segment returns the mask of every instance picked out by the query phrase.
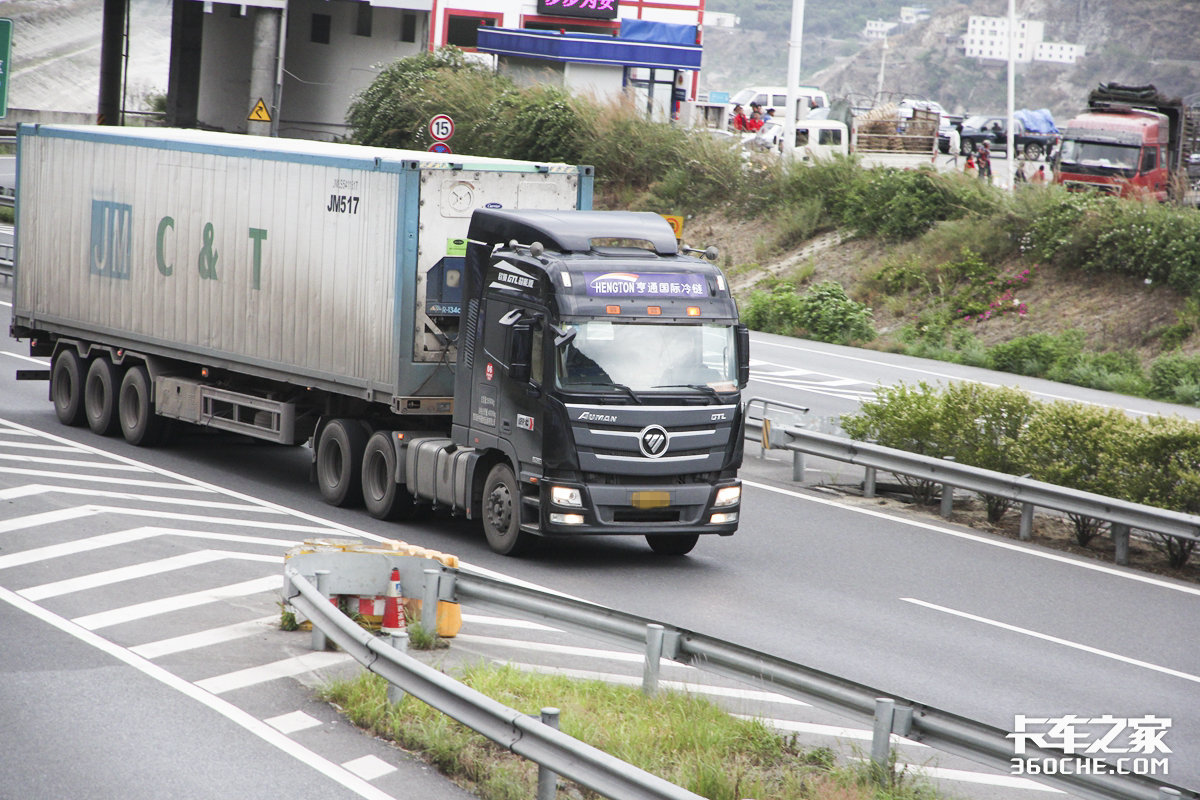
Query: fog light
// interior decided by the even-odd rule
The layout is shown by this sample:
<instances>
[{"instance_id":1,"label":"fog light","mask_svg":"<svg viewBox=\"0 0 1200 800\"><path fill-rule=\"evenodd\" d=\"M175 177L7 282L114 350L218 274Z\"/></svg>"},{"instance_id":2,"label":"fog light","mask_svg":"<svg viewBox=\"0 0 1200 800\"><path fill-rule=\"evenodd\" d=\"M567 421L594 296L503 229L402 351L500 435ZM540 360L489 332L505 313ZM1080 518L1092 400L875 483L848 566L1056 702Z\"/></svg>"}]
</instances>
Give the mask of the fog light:
<instances>
[{"instance_id":1,"label":"fog light","mask_svg":"<svg viewBox=\"0 0 1200 800\"><path fill-rule=\"evenodd\" d=\"M719 507L734 505L740 501L741 485L729 486L719 489L716 495L714 506Z\"/></svg>"},{"instance_id":2,"label":"fog light","mask_svg":"<svg viewBox=\"0 0 1200 800\"><path fill-rule=\"evenodd\" d=\"M550 513L549 518L551 523L563 525L582 525L584 522L584 516L580 514L570 514Z\"/></svg>"},{"instance_id":3,"label":"fog light","mask_svg":"<svg viewBox=\"0 0 1200 800\"><path fill-rule=\"evenodd\" d=\"M710 516L710 524L724 524L737 522L738 518L738 512L726 512L722 513L715 513Z\"/></svg>"},{"instance_id":4,"label":"fog light","mask_svg":"<svg viewBox=\"0 0 1200 800\"><path fill-rule=\"evenodd\" d=\"M575 507L581 507L582 503L580 490L576 488L557 486L551 488L551 502L557 505Z\"/></svg>"}]
</instances>

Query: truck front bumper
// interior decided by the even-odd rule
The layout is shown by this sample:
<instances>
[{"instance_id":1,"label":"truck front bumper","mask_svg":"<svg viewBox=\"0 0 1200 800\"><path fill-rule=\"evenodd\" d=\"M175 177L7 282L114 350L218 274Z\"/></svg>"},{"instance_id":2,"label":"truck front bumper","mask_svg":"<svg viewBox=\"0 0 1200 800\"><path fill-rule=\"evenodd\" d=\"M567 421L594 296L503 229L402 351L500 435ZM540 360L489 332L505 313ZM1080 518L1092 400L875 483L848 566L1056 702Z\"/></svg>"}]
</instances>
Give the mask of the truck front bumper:
<instances>
[{"instance_id":1,"label":"truck front bumper","mask_svg":"<svg viewBox=\"0 0 1200 800\"><path fill-rule=\"evenodd\" d=\"M541 533L551 536L573 535L668 534L707 534L730 535L736 531L740 514L740 479L725 479L714 484L656 485L580 485L544 481L541 501ZM555 502L553 487L579 490L579 506Z\"/></svg>"}]
</instances>

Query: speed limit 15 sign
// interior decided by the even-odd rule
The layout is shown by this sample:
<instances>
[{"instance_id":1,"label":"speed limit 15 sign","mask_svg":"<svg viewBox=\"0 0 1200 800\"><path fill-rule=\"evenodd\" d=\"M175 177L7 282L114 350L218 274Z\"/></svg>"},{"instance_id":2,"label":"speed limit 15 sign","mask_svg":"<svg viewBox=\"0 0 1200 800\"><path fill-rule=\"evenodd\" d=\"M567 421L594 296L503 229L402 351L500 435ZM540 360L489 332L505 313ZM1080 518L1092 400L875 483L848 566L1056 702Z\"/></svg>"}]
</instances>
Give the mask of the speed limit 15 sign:
<instances>
[{"instance_id":1,"label":"speed limit 15 sign","mask_svg":"<svg viewBox=\"0 0 1200 800\"><path fill-rule=\"evenodd\" d=\"M451 117L445 114L438 114L432 118L429 124L429 131L432 138L437 141L445 141L451 138L454 133L454 123Z\"/></svg>"}]
</instances>

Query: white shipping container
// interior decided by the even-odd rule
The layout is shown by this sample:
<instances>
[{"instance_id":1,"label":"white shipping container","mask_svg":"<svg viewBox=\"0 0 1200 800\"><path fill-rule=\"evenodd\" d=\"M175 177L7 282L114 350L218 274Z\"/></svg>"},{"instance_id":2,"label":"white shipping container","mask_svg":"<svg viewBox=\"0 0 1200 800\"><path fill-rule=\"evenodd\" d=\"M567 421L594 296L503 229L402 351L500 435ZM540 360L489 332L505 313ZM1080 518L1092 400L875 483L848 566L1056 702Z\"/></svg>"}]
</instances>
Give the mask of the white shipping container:
<instances>
[{"instance_id":1,"label":"white shipping container","mask_svg":"<svg viewBox=\"0 0 1200 800\"><path fill-rule=\"evenodd\" d=\"M409 394L450 394L453 386L445 364L453 317L431 318L426 312L427 272L446 255L448 240L465 238L471 212L480 206L567 209L590 207L591 170L578 167L186 130L106 128L85 126L21 126L18 139L18 188L14 320L28 327L304 384L322 386L378 399Z\"/></svg>"}]
</instances>

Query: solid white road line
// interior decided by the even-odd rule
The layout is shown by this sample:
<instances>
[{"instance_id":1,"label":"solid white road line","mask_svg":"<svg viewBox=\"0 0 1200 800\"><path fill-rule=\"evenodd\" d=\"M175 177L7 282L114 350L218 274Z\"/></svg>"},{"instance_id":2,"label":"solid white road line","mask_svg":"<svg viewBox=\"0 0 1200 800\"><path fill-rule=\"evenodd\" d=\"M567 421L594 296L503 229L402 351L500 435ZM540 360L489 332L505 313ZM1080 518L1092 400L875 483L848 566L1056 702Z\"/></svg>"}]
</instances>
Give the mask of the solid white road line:
<instances>
[{"instance_id":1,"label":"solid white road line","mask_svg":"<svg viewBox=\"0 0 1200 800\"><path fill-rule=\"evenodd\" d=\"M392 796L380 790L360 777L309 749L302 746L271 726L232 704L210 693L139 656L50 612L0 586L0 600L44 622L141 672L151 678L220 714L251 734L296 759L302 767L311 768L367 800L396 800Z\"/></svg>"},{"instance_id":2,"label":"solid white road line","mask_svg":"<svg viewBox=\"0 0 1200 800\"><path fill-rule=\"evenodd\" d=\"M60 472L19 468L2 467L0 473L10 475L19 475L40 478L72 480L91 483L106 483L127 486L136 486L149 488L204 492L214 491L207 487L196 485L171 483L112 476L83 475L67 472Z\"/></svg>"},{"instance_id":3,"label":"solid white road line","mask_svg":"<svg viewBox=\"0 0 1200 800\"><path fill-rule=\"evenodd\" d=\"M60 486L48 484L27 484L0 491L0 501L12 500L44 494L58 494L82 496L94 499L121 500L192 507L196 508L217 509L279 515L286 514L283 510L241 503L232 503L199 499L191 497L177 497L104 490L89 488Z\"/></svg>"},{"instance_id":4,"label":"solid white road line","mask_svg":"<svg viewBox=\"0 0 1200 800\"><path fill-rule=\"evenodd\" d=\"M664 680L660 679L657 683L660 687L691 694L698 694L764 702L785 704L806 707L812 707L808 703L783 695L766 691L714 686L691 682ZM526 672L545 674L562 675L582 680L592 680L621 685L631 685L642 686L643 678L638 676L587 670L514 662L507 660L493 659L495 664L508 665Z\"/></svg>"},{"instance_id":5,"label":"solid white road line","mask_svg":"<svg viewBox=\"0 0 1200 800\"><path fill-rule=\"evenodd\" d=\"M145 658L151 659L175 653L198 649L256 635L272 629L277 629L279 624L279 615L271 615L240 623L215 628L130 647L130 651Z\"/></svg>"},{"instance_id":6,"label":"solid white road line","mask_svg":"<svg viewBox=\"0 0 1200 800\"><path fill-rule=\"evenodd\" d=\"M70 508L33 514L0 521L0 533L4 533L86 517L94 514L88 505Z\"/></svg>"},{"instance_id":7,"label":"solid white road line","mask_svg":"<svg viewBox=\"0 0 1200 800\"><path fill-rule=\"evenodd\" d=\"M1157 578L1127 570L1110 567L1091 561L1053 553L995 538L990 538L921 521L896 516L866 508L844 504L836 501L743 479L743 485L840 509L894 523L922 529L1024 554L1028 556L1056 562L1158 587L1193 595L1200 596L1200 588Z\"/></svg>"},{"instance_id":8,"label":"solid white road line","mask_svg":"<svg viewBox=\"0 0 1200 800\"><path fill-rule=\"evenodd\" d=\"M176 570L189 568L226 559L282 564L284 557L263 554L218 550L198 550L174 556L80 576L19 590L18 594L30 600L37 600L90 589Z\"/></svg>"},{"instance_id":9,"label":"solid white road line","mask_svg":"<svg viewBox=\"0 0 1200 800\"><path fill-rule=\"evenodd\" d=\"M530 642L460 633L455 638L456 642L471 643L520 649L531 649L543 653L550 653L627 662L644 662L644 654L560 645L536 642ZM672 662L670 666L692 670L696 668L686 665L680 665Z\"/></svg>"},{"instance_id":10,"label":"solid white road line","mask_svg":"<svg viewBox=\"0 0 1200 800\"><path fill-rule=\"evenodd\" d=\"M858 729L839 726L801 722L790 720L764 718L759 715L733 714L733 716L749 720L761 720L764 724L777 730L843 739L862 741L869 741L873 739L873 730ZM902 745L923 748L929 748L925 744L904 738L896 734L891 734L889 738L892 745Z\"/></svg>"},{"instance_id":11,"label":"solid white road line","mask_svg":"<svg viewBox=\"0 0 1200 800\"><path fill-rule=\"evenodd\" d=\"M310 533L318 535L331 533L328 528L267 520L250 520L243 517L222 517L166 511L159 509L147 509L89 504L70 508L30 515L0 522L0 533L89 516L109 514L138 517L152 517L156 519L217 525L227 525L254 528L266 528L291 532Z\"/></svg>"},{"instance_id":12,"label":"solid white road line","mask_svg":"<svg viewBox=\"0 0 1200 800\"><path fill-rule=\"evenodd\" d=\"M313 652L254 667L244 669L196 681L197 686L214 694L219 694L281 678L302 674L353 660L353 656L347 652Z\"/></svg>"},{"instance_id":13,"label":"solid white road line","mask_svg":"<svg viewBox=\"0 0 1200 800\"><path fill-rule=\"evenodd\" d=\"M223 600L277 590L282 586L283 575L274 575L201 591L154 600L74 618L72 622L88 630L98 629Z\"/></svg>"},{"instance_id":14,"label":"solid white road line","mask_svg":"<svg viewBox=\"0 0 1200 800\"><path fill-rule=\"evenodd\" d=\"M540 631L550 631L559 632L560 629L527 620L463 613L461 617L463 622L509 628Z\"/></svg>"},{"instance_id":15,"label":"solid white road line","mask_svg":"<svg viewBox=\"0 0 1200 800\"><path fill-rule=\"evenodd\" d=\"M299 541L201 531L195 531L156 527L140 527L132 529L105 534L17 552L0 557L0 569L15 567L111 546L119 545L157 536L172 536L278 547L292 547L298 545Z\"/></svg>"},{"instance_id":16,"label":"solid white road line","mask_svg":"<svg viewBox=\"0 0 1200 800\"><path fill-rule=\"evenodd\" d=\"M15 441L8 441L4 440L3 436L9 433L20 433L23 435L29 435L22 432L13 432L6 429L0 429L0 447L8 449L36 450L43 452L58 452L85 453L90 452L76 446L56 445L35 442Z\"/></svg>"},{"instance_id":17,"label":"solid white road line","mask_svg":"<svg viewBox=\"0 0 1200 800\"><path fill-rule=\"evenodd\" d=\"M899 598L903 601L944 613L1064 646L1117 661L1193 682L1200 683L1200 676L1172 669L1043 633L997 621L966 612L953 609L913 598Z\"/></svg>"},{"instance_id":18,"label":"solid white road line","mask_svg":"<svg viewBox=\"0 0 1200 800\"><path fill-rule=\"evenodd\" d=\"M77 459L57 458L45 456L35 456L22 454L0 453L0 461L7 461L23 463L105 469L116 471L125 471L148 472L145 468L136 465L108 463Z\"/></svg>"}]
</instances>

